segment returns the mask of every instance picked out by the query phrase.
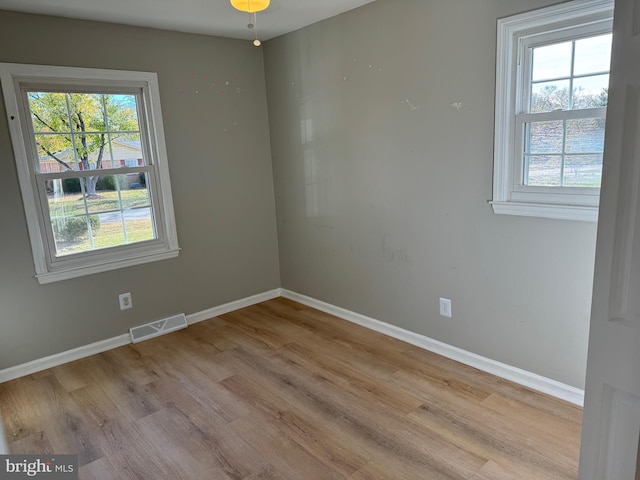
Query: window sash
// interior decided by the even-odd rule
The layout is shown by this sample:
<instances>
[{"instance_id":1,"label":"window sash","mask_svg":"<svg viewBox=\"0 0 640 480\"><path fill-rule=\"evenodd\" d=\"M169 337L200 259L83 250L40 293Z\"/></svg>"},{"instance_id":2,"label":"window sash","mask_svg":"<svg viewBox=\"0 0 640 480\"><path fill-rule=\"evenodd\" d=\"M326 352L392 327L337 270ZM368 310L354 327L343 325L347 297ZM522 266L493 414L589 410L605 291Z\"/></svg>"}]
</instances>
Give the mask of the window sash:
<instances>
[{"instance_id":1,"label":"window sash","mask_svg":"<svg viewBox=\"0 0 640 480\"><path fill-rule=\"evenodd\" d=\"M606 107L576 110L566 110L529 114L520 114L515 116L515 125L514 130L515 134L514 153L515 158L512 182L511 186L512 198L522 201L527 197L531 201L539 201L542 195L552 194L551 200L562 201L562 195L569 195L563 201L570 203L588 204L593 203L594 199L599 197L599 187L557 186L536 186L524 184L525 172L525 158L528 153L525 148L526 138L526 125L536 122L571 120L581 119L606 118ZM518 193L533 193L538 192L537 196L518 195ZM579 201L578 195L585 195L585 201ZM603 152L582 152L582 154L597 153Z\"/></svg>"},{"instance_id":2,"label":"window sash","mask_svg":"<svg viewBox=\"0 0 640 480\"><path fill-rule=\"evenodd\" d=\"M113 95L124 94L136 97L136 112L139 131L121 131L108 128L103 131L87 131L82 133L87 135L96 134L103 134L107 135L111 165L113 165L113 160L112 135L132 133L139 134L140 138L143 162L152 165L154 156L150 146L151 132L147 125L148 117L146 113L151 107L147 90L144 86L136 88L126 87L121 88L95 85L97 90L93 91L88 88L70 87L63 83L59 84L59 88L52 88L48 84L24 82L20 84L21 99L19 104L23 117L23 128L25 128L31 144L26 153L31 156L30 169L31 173L40 173L40 157L36 144L36 135L70 135L73 151L76 158L75 143L75 138L80 135L70 127L69 132L35 132L31 120L31 112L28 95L32 92L67 93L102 94L109 94ZM78 169L73 171L83 171Z\"/></svg>"},{"instance_id":3,"label":"window sash","mask_svg":"<svg viewBox=\"0 0 640 480\"><path fill-rule=\"evenodd\" d=\"M519 36L518 40L517 81L518 96L515 110L516 114L529 113L531 85L542 81L532 81L533 65L533 52L535 48L592 37L612 32L612 24L610 20L569 27L550 32ZM609 71L602 71L585 74L559 77L555 79L545 79L544 82L571 78L576 79L609 73ZM573 67L570 72L573 74Z\"/></svg>"},{"instance_id":4,"label":"window sash","mask_svg":"<svg viewBox=\"0 0 640 480\"><path fill-rule=\"evenodd\" d=\"M51 265L67 263L72 257L87 258L98 254L98 252L130 248L134 243L125 243L120 245L85 251L62 256L58 252L52 227L53 218L50 211L48 194L46 188L46 182L52 180L74 178L83 178L95 176L115 176L131 174L146 174L147 181L146 188L149 193L150 205L144 207L94 212L87 212L86 215L100 214L121 211L128 211L143 208L150 208L153 219L154 232L155 238L138 242L134 244L159 245L164 244L161 211L157 206L161 200L158 194L158 186L155 169L151 166L142 166L138 167L126 167L115 169L96 170L75 172L69 171L56 173L34 174L36 189L43 220L42 225L44 234L47 258Z\"/></svg>"}]
</instances>

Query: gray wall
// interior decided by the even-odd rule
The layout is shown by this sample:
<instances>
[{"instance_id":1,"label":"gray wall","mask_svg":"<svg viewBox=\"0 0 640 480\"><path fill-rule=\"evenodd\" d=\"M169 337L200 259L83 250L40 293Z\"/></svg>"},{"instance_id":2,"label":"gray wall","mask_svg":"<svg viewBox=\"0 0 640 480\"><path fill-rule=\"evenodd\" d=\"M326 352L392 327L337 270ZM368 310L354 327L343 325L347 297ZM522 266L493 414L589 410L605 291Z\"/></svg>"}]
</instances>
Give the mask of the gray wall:
<instances>
[{"instance_id":1,"label":"gray wall","mask_svg":"<svg viewBox=\"0 0 640 480\"><path fill-rule=\"evenodd\" d=\"M178 258L41 286L34 278L34 270L3 101L0 95L0 336L0 369L128 332L128 327L179 312L192 313L278 287L279 277L274 198L262 52L248 42L101 23L88 22L0 11L0 61L150 71L158 73L179 240L182 251ZM132 291L134 309L123 312L119 311L117 293Z\"/></svg>"},{"instance_id":2,"label":"gray wall","mask_svg":"<svg viewBox=\"0 0 640 480\"><path fill-rule=\"evenodd\" d=\"M493 215L487 202L491 197L496 18L552 3L548 0L379 0L375 3L265 43L263 71L262 52L247 42L131 27L0 11L0 61L158 71L181 255L176 259L45 285L36 282L5 114L0 114L0 318L0 369L124 333L128 327L177 312L191 313L280 286L302 293L581 388L584 382L596 226L586 223ZM438 317L439 296L453 299L453 320ZM131 290L135 309L120 313L116 294ZM275 183L281 276L280 282L273 191ZM269 161L269 128L275 180Z\"/></svg>"},{"instance_id":3,"label":"gray wall","mask_svg":"<svg viewBox=\"0 0 640 480\"><path fill-rule=\"evenodd\" d=\"M494 98L496 19L552 3L548 0L379 0L372 4L266 43L265 61L275 187L282 286L476 353L582 388L584 383L595 248L596 224L498 215L491 212ZM452 298L453 319L438 316L438 297Z\"/></svg>"}]
</instances>

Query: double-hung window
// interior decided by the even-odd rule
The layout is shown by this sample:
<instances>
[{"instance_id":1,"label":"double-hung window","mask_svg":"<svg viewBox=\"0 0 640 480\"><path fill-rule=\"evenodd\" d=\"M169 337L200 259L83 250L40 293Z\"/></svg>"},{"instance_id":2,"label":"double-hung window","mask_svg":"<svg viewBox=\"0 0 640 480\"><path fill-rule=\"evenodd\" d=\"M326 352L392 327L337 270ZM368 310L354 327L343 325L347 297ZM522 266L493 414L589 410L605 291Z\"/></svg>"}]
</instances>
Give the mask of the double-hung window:
<instances>
[{"instance_id":1,"label":"double-hung window","mask_svg":"<svg viewBox=\"0 0 640 480\"><path fill-rule=\"evenodd\" d=\"M608 0L577 0L499 20L498 25L498 48L493 208L495 213L593 221L597 220L601 178L612 37L613 2Z\"/></svg>"},{"instance_id":2,"label":"double-hung window","mask_svg":"<svg viewBox=\"0 0 640 480\"><path fill-rule=\"evenodd\" d=\"M157 78L154 73L12 64L0 64L0 74L37 277L40 284L178 256L178 248L160 106Z\"/></svg>"}]
</instances>

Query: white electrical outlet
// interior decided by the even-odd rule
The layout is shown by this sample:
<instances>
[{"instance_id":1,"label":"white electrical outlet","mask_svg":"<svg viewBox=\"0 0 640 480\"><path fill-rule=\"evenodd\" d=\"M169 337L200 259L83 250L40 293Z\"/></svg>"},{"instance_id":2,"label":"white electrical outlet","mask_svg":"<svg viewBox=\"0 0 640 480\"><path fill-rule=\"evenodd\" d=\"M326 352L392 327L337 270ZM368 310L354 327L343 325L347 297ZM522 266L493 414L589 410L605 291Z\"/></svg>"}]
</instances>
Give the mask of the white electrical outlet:
<instances>
[{"instance_id":1,"label":"white electrical outlet","mask_svg":"<svg viewBox=\"0 0 640 480\"><path fill-rule=\"evenodd\" d=\"M446 317L450 318L452 317L451 308L451 299L441 298L440 297L439 302L440 315Z\"/></svg>"},{"instance_id":2,"label":"white electrical outlet","mask_svg":"<svg viewBox=\"0 0 640 480\"><path fill-rule=\"evenodd\" d=\"M131 294L132 293L128 292L119 295L119 300L120 310L124 310L132 308L132 299Z\"/></svg>"}]
</instances>

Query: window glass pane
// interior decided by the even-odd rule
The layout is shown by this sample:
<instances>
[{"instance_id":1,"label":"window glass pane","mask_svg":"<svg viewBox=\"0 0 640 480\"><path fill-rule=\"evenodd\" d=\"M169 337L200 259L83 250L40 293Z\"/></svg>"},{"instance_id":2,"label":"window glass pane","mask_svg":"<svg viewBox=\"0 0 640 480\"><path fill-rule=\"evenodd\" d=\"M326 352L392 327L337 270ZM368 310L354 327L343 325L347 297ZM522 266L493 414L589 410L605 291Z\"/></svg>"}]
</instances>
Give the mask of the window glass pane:
<instances>
[{"instance_id":1,"label":"window glass pane","mask_svg":"<svg viewBox=\"0 0 640 480\"><path fill-rule=\"evenodd\" d=\"M124 209L130 209L151 206L151 202L150 193L146 186L146 176L142 173L134 173L120 176L122 178L121 183L123 186L121 193L122 204Z\"/></svg>"},{"instance_id":2,"label":"window glass pane","mask_svg":"<svg viewBox=\"0 0 640 480\"><path fill-rule=\"evenodd\" d=\"M139 208L141 209L128 210L124 212L124 218L127 237L129 243L133 243L142 241L151 240L156 238L152 213L150 208Z\"/></svg>"},{"instance_id":3,"label":"window glass pane","mask_svg":"<svg viewBox=\"0 0 640 480\"><path fill-rule=\"evenodd\" d=\"M38 156L38 170L42 173L52 173L78 169L75 156L69 134L36 134L35 139Z\"/></svg>"},{"instance_id":4,"label":"window glass pane","mask_svg":"<svg viewBox=\"0 0 640 480\"><path fill-rule=\"evenodd\" d=\"M612 40L612 34L607 34L578 40L575 43L574 75L581 75L602 72L608 72L610 68L610 63Z\"/></svg>"},{"instance_id":5,"label":"window glass pane","mask_svg":"<svg viewBox=\"0 0 640 480\"><path fill-rule=\"evenodd\" d=\"M566 120L566 126L567 130L566 137L566 144L565 148L567 153L587 153L585 152L596 153L604 151L605 118L589 118L583 119Z\"/></svg>"},{"instance_id":6,"label":"window glass pane","mask_svg":"<svg viewBox=\"0 0 640 480\"><path fill-rule=\"evenodd\" d=\"M546 112L561 109L569 109L569 92L570 84L569 80L562 80L560 81L544 82L532 84L531 93L530 113Z\"/></svg>"},{"instance_id":7,"label":"window glass pane","mask_svg":"<svg viewBox=\"0 0 640 480\"><path fill-rule=\"evenodd\" d=\"M56 250L56 256L62 256L90 250L89 232L98 227L99 220L97 216L87 216L79 177L50 180L45 182L48 200L50 218Z\"/></svg>"},{"instance_id":8,"label":"window glass pane","mask_svg":"<svg viewBox=\"0 0 640 480\"><path fill-rule=\"evenodd\" d=\"M74 136L74 141L78 162L78 166L77 170L97 170L109 167L111 156L111 152L107 134L103 133L95 134L87 134L79 134ZM89 193L92 194L91 190Z\"/></svg>"},{"instance_id":9,"label":"window glass pane","mask_svg":"<svg viewBox=\"0 0 640 480\"><path fill-rule=\"evenodd\" d=\"M87 208L90 213L99 212L117 211L134 208L150 206L151 202L149 192L146 186L146 176L142 173L132 173L124 175L115 175L95 177L88 177L84 179L86 184L95 183L95 188L96 194L94 198L87 197Z\"/></svg>"},{"instance_id":10,"label":"window glass pane","mask_svg":"<svg viewBox=\"0 0 640 480\"><path fill-rule=\"evenodd\" d=\"M527 156L525 164L525 185L534 186L560 186L561 182L562 156Z\"/></svg>"},{"instance_id":11,"label":"window glass pane","mask_svg":"<svg viewBox=\"0 0 640 480\"><path fill-rule=\"evenodd\" d=\"M85 204L83 200L81 181L79 178L68 178L64 179L57 179L45 181L50 216L53 220L59 217L82 215L86 213Z\"/></svg>"},{"instance_id":12,"label":"window glass pane","mask_svg":"<svg viewBox=\"0 0 640 480\"><path fill-rule=\"evenodd\" d=\"M147 165L143 157L141 142L141 138L139 133L113 133L111 136L111 143L113 154L113 166L106 166L103 168L135 167Z\"/></svg>"},{"instance_id":13,"label":"window glass pane","mask_svg":"<svg viewBox=\"0 0 640 480\"><path fill-rule=\"evenodd\" d=\"M65 93L35 92L29 92L27 93L33 128L34 132L64 132L69 133L71 129L69 118L69 112Z\"/></svg>"},{"instance_id":14,"label":"window glass pane","mask_svg":"<svg viewBox=\"0 0 640 480\"><path fill-rule=\"evenodd\" d=\"M121 206L120 195L118 191L118 186L117 182L121 181L120 176L93 176L84 178L87 192L91 188L96 194L88 196L86 200L88 211L92 213L115 211L121 211Z\"/></svg>"},{"instance_id":15,"label":"window glass pane","mask_svg":"<svg viewBox=\"0 0 640 480\"><path fill-rule=\"evenodd\" d=\"M98 215L85 216L85 215L80 216L51 218L56 248L56 256L63 256L76 253L84 252L92 249L92 238L100 228Z\"/></svg>"},{"instance_id":16,"label":"window glass pane","mask_svg":"<svg viewBox=\"0 0 640 480\"><path fill-rule=\"evenodd\" d=\"M601 183L602 169L602 155L570 155L565 158L564 181L564 186L595 187L600 187Z\"/></svg>"},{"instance_id":17,"label":"window glass pane","mask_svg":"<svg viewBox=\"0 0 640 480\"><path fill-rule=\"evenodd\" d=\"M122 212L111 213L97 215L100 220L100 227L94 234L94 238L92 239L95 249L99 249L118 246L125 244L125 239L124 226L122 218Z\"/></svg>"},{"instance_id":18,"label":"window glass pane","mask_svg":"<svg viewBox=\"0 0 640 480\"><path fill-rule=\"evenodd\" d=\"M121 131L140 132L137 114L137 97L134 95L116 94L104 95L110 131Z\"/></svg>"},{"instance_id":19,"label":"window glass pane","mask_svg":"<svg viewBox=\"0 0 640 480\"><path fill-rule=\"evenodd\" d=\"M607 106L608 98L609 74L604 75L592 76L574 79L573 90L573 109L577 109L603 107Z\"/></svg>"},{"instance_id":20,"label":"window glass pane","mask_svg":"<svg viewBox=\"0 0 640 480\"><path fill-rule=\"evenodd\" d=\"M534 48L533 53L532 81L548 80L570 76L571 72L572 42L565 42L557 44Z\"/></svg>"},{"instance_id":21,"label":"window glass pane","mask_svg":"<svg viewBox=\"0 0 640 480\"><path fill-rule=\"evenodd\" d=\"M57 256L62 256L87 251L123 245L157 238L154 219L152 214L150 193L146 187L146 176L143 172L126 175L83 177L49 180L45 181L49 209ZM91 189L95 191L95 195L82 195Z\"/></svg>"},{"instance_id":22,"label":"window glass pane","mask_svg":"<svg viewBox=\"0 0 640 480\"><path fill-rule=\"evenodd\" d=\"M105 248L151 240L157 238L154 227L154 223L151 208L143 208L132 210L126 210L118 212L100 214L100 228L95 235L94 242L95 248Z\"/></svg>"},{"instance_id":23,"label":"window glass pane","mask_svg":"<svg viewBox=\"0 0 640 480\"><path fill-rule=\"evenodd\" d=\"M67 94L70 108L72 130L77 133L90 132L107 132L106 120L102 94L71 93Z\"/></svg>"},{"instance_id":24,"label":"window glass pane","mask_svg":"<svg viewBox=\"0 0 640 480\"><path fill-rule=\"evenodd\" d=\"M563 121L549 121L545 122L533 122L527 124L525 129L526 153L536 154L549 153L562 153L563 149Z\"/></svg>"}]
</instances>

